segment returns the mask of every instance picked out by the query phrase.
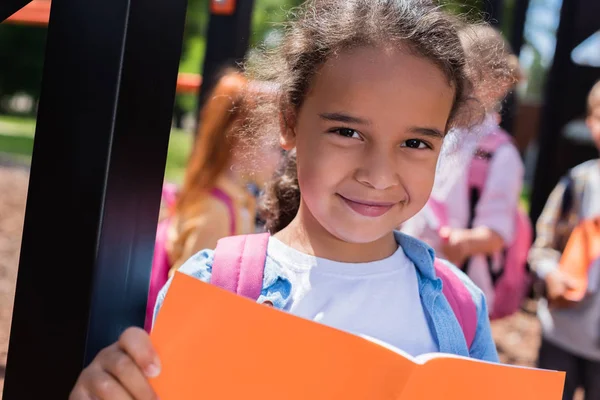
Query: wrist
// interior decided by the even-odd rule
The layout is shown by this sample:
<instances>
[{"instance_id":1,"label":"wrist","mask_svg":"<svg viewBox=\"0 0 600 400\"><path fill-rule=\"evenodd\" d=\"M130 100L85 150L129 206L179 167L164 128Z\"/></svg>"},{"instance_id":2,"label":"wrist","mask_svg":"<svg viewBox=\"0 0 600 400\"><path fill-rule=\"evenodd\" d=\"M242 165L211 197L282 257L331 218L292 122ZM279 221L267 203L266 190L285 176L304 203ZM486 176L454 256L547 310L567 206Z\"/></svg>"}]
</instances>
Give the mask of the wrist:
<instances>
[{"instance_id":1,"label":"wrist","mask_svg":"<svg viewBox=\"0 0 600 400\"><path fill-rule=\"evenodd\" d=\"M547 261L542 261L537 264L535 270L536 273L539 278L544 280L552 273L556 271L558 271L558 265L559 264L554 261L546 260Z\"/></svg>"}]
</instances>

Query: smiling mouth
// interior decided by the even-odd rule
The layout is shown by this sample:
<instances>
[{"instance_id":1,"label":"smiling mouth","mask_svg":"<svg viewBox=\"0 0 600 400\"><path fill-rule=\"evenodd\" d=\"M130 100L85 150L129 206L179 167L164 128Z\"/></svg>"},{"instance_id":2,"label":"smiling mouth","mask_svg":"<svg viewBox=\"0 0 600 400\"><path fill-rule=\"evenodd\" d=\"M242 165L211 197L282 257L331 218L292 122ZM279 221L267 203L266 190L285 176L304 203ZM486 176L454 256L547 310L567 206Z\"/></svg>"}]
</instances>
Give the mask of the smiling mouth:
<instances>
[{"instance_id":1,"label":"smiling mouth","mask_svg":"<svg viewBox=\"0 0 600 400\"><path fill-rule=\"evenodd\" d=\"M389 211L396 203L386 202L374 202L362 200L354 199L350 199L338 194L338 195L349 208L355 212L363 216L370 217L379 217L383 215Z\"/></svg>"}]
</instances>

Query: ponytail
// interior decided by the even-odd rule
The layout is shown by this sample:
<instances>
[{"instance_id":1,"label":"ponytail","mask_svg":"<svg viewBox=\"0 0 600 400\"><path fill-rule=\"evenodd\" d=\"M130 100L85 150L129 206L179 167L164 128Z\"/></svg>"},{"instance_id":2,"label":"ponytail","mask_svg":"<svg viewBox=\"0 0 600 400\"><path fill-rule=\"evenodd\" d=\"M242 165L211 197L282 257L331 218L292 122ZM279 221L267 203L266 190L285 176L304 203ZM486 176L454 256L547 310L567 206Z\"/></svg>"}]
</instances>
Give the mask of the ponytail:
<instances>
[{"instance_id":1,"label":"ponytail","mask_svg":"<svg viewBox=\"0 0 600 400\"><path fill-rule=\"evenodd\" d=\"M266 229L272 234L280 231L288 225L294 218L298 211L300 203L300 190L298 182L296 159L296 151L292 150L286 154L278 170L271 181L267 184L266 189L261 202L260 210L262 218L266 221Z\"/></svg>"}]
</instances>

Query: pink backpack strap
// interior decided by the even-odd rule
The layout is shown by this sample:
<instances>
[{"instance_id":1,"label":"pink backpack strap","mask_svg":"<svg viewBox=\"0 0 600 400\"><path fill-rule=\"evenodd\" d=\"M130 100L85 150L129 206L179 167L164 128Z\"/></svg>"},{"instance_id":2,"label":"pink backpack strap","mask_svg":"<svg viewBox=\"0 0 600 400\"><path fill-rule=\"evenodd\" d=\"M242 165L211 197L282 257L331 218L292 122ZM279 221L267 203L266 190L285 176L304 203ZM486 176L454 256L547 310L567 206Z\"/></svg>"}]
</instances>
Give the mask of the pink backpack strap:
<instances>
[{"instance_id":1,"label":"pink backpack strap","mask_svg":"<svg viewBox=\"0 0 600 400\"><path fill-rule=\"evenodd\" d=\"M228 210L230 217L230 235L235 235L237 227L236 226L236 213L234 207L233 202L230 196L222 190L216 187L211 190L211 195L221 201L225 204Z\"/></svg>"},{"instance_id":2,"label":"pink backpack strap","mask_svg":"<svg viewBox=\"0 0 600 400\"><path fill-rule=\"evenodd\" d=\"M166 248L167 236L171 219L167 218L158 223L153 257L151 269L151 273L148 296L146 310L146 316L144 326L147 332L150 332L153 320L154 308L158 295L160 291L167 281L170 268L171 267Z\"/></svg>"},{"instance_id":3,"label":"pink backpack strap","mask_svg":"<svg viewBox=\"0 0 600 400\"><path fill-rule=\"evenodd\" d=\"M164 183L162 190L162 198L165 202L167 206L168 207L169 207L173 206L176 200L178 190L177 185L176 185L172 183Z\"/></svg>"},{"instance_id":4,"label":"pink backpack strap","mask_svg":"<svg viewBox=\"0 0 600 400\"><path fill-rule=\"evenodd\" d=\"M469 291L466 286L455 273L451 272L450 267L440 260L436 258L434 264L436 275L442 280L443 286L443 293L450 305L462 329L469 350L475 338L478 320L477 315L477 309Z\"/></svg>"},{"instance_id":5,"label":"pink backpack strap","mask_svg":"<svg viewBox=\"0 0 600 400\"><path fill-rule=\"evenodd\" d=\"M269 233L262 233L258 234L233 236L220 239L216 246L212 268L211 284L256 301L261 293L263 285L264 269L269 238Z\"/></svg>"},{"instance_id":6,"label":"pink backpack strap","mask_svg":"<svg viewBox=\"0 0 600 400\"><path fill-rule=\"evenodd\" d=\"M482 192L487 178L489 163L494 152L501 146L512 141L512 137L502 129L499 128L492 133L487 135L478 143L476 153L471 162L468 173L469 173L469 187L475 188Z\"/></svg>"}]
</instances>

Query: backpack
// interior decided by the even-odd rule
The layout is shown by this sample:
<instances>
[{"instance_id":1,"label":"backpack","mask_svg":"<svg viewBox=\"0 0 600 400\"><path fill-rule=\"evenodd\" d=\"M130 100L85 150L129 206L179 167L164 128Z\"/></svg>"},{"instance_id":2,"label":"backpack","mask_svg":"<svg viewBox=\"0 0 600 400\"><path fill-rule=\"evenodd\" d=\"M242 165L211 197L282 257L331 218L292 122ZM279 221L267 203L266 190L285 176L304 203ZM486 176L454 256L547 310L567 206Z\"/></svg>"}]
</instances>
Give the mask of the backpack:
<instances>
[{"instance_id":1,"label":"backpack","mask_svg":"<svg viewBox=\"0 0 600 400\"><path fill-rule=\"evenodd\" d=\"M234 236L220 239L215 250L212 267L211 284L234 293L256 301L260 296L263 285L264 268L266 260L267 249L270 233L258 233L260 234ZM442 281L442 293L449 303L460 325L469 350L475 337L477 325L477 312L475 304L468 289L456 274L443 261L436 259L434 263L436 274Z\"/></svg>"},{"instance_id":2,"label":"backpack","mask_svg":"<svg viewBox=\"0 0 600 400\"><path fill-rule=\"evenodd\" d=\"M149 333L152 326L154 308L159 292L166 283L169 277L169 272L172 266L168 256L166 247L168 231L172 220L170 216L158 222L151 272L150 282L147 301L144 328ZM227 206L231 220L230 227L230 231L232 235L236 233L236 225L235 212L232 200L225 192L217 188L213 188L210 195L220 200ZM162 199L166 207L171 208L175 203L177 192L177 187L172 184L168 183L163 186L162 193Z\"/></svg>"},{"instance_id":3,"label":"backpack","mask_svg":"<svg viewBox=\"0 0 600 400\"><path fill-rule=\"evenodd\" d=\"M527 213L519 206L514 212L515 228L513 241L504 250L504 264L502 269L497 272L492 269L491 258L488 258L489 270L494 289L495 298L493 308L490 312L490 319L499 319L513 314L518 311L523 301L528 295L532 281L527 262L528 253L533 241L533 228ZM499 128L494 134L487 135L479 144L468 170L469 210L469 218L468 229L471 229L474 220L476 207L487 180L489 165L494 153L499 147L512 142L512 137ZM434 215L438 222L438 229L446 225L448 220L444 204L431 198L427 205ZM464 272L468 272L468 260L463 267Z\"/></svg>"}]
</instances>

